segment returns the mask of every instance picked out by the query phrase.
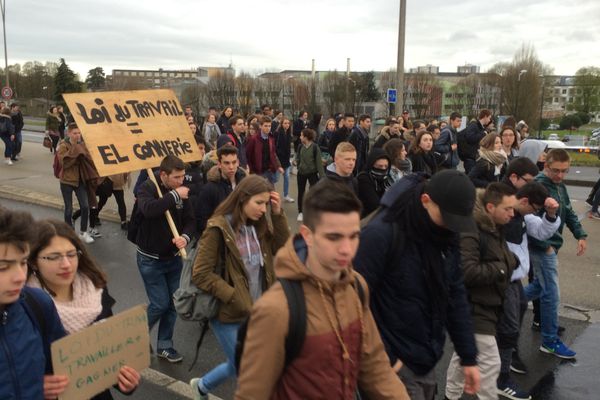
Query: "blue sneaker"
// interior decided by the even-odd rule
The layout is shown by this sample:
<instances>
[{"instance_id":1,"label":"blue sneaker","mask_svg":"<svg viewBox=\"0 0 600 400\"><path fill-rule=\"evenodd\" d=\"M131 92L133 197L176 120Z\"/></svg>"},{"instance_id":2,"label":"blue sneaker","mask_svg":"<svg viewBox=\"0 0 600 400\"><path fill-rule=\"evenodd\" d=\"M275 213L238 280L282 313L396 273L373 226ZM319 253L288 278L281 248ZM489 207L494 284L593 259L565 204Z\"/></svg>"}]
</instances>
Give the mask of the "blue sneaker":
<instances>
[{"instance_id":1,"label":"blue sneaker","mask_svg":"<svg viewBox=\"0 0 600 400\"><path fill-rule=\"evenodd\" d=\"M554 342L548 343L542 343L539 349L542 352L550 354L563 359L572 359L576 357L576 353L566 346L560 339L556 339Z\"/></svg>"},{"instance_id":2,"label":"blue sneaker","mask_svg":"<svg viewBox=\"0 0 600 400\"><path fill-rule=\"evenodd\" d=\"M531 396L526 392L520 389L517 384L510 379L506 379L498 382L497 387L497 393L501 398L505 398L515 400L530 400Z\"/></svg>"},{"instance_id":3,"label":"blue sneaker","mask_svg":"<svg viewBox=\"0 0 600 400\"><path fill-rule=\"evenodd\" d=\"M182 361L183 357L173 348L169 348L165 349L158 349L157 352L157 356L160 358L166 359L168 361L172 363L177 363Z\"/></svg>"}]
</instances>

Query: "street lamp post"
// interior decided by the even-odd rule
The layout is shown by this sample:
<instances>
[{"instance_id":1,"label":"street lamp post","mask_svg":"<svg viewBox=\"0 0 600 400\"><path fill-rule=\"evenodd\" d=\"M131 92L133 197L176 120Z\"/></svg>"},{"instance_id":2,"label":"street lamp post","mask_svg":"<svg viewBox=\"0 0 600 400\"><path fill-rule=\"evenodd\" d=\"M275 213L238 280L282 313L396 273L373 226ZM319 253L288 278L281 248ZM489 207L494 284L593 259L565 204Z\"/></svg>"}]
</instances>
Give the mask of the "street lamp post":
<instances>
[{"instance_id":1,"label":"street lamp post","mask_svg":"<svg viewBox=\"0 0 600 400\"><path fill-rule=\"evenodd\" d=\"M398 45L396 75L396 91L397 95L396 104L396 114L399 114L404 108L404 64L405 42L406 11L406 0L400 0L399 21Z\"/></svg>"},{"instance_id":2,"label":"street lamp post","mask_svg":"<svg viewBox=\"0 0 600 400\"><path fill-rule=\"evenodd\" d=\"M514 114L515 120L518 120L518 107L520 91L520 86L521 76L526 73L527 73L527 70L521 70L519 73L518 77L517 86L517 90L516 97Z\"/></svg>"},{"instance_id":3,"label":"street lamp post","mask_svg":"<svg viewBox=\"0 0 600 400\"><path fill-rule=\"evenodd\" d=\"M6 86L10 86L9 81L8 61L7 60L7 46L6 35L5 14L5 9L6 11L5 4L6 0L0 0L0 9L2 18L3 30L4 45L5 61L5 72Z\"/></svg>"}]
</instances>

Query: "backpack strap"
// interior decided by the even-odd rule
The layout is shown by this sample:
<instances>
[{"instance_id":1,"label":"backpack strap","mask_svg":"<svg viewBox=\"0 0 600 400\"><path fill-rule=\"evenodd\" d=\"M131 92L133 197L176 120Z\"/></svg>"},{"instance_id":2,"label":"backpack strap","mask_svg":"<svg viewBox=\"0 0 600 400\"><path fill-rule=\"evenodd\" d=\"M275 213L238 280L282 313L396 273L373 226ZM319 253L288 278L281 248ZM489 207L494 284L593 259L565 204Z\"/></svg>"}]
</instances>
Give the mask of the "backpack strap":
<instances>
[{"instance_id":1,"label":"backpack strap","mask_svg":"<svg viewBox=\"0 0 600 400\"><path fill-rule=\"evenodd\" d=\"M43 338L47 338L47 326L46 319L44 315L44 311L40 303L36 300L34 296L26 290L24 290L24 300L28 308L31 312L33 316Z\"/></svg>"},{"instance_id":2,"label":"backpack strap","mask_svg":"<svg viewBox=\"0 0 600 400\"><path fill-rule=\"evenodd\" d=\"M358 278L358 276L355 276L355 279L354 286L356 290L360 300L363 307L365 306L366 298L365 292L363 287Z\"/></svg>"},{"instance_id":3,"label":"backpack strap","mask_svg":"<svg viewBox=\"0 0 600 400\"><path fill-rule=\"evenodd\" d=\"M307 324L306 306L304 292L300 281L279 278L279 281L282 286L288 305L289 315L288 334L285 340L285 364L286 368L299 355L305 339Z\"/></svg>"}]
</instances>

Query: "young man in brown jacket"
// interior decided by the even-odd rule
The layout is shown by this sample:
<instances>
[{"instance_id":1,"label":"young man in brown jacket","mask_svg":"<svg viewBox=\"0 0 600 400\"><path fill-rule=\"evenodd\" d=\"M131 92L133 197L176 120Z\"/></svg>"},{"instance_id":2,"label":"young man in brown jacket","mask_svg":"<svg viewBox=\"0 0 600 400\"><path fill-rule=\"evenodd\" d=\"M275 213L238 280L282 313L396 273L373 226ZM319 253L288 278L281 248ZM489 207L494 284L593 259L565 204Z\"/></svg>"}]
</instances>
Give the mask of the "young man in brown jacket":
<instances>
[{"instance_id":1,"label":"young man in brown jacket","mask_svg":"<svg viewBox=\"0 0 600 400\"><path fill-rule=\"evenodd\" d=\"M309 399L318 398L352 400L358 388L370 399L409 399L406 389L392 368L369 308L368 288L363 278L353 270L351 263L359 244L361 204L346 185L331 181L314 186L304 198L304 223L300 228L300 233L293 238L278 252L275 262L276 276L292 281L300 281L306 304L306 334L300 353L292 360L286 360L286 338L288 331L290 314L284 291L280 283L276 283L253 307L247 330L240 366L236 400L263 399Z\"/></svg>"},{"instance_id":2,"label":"young man in brown jacket","mask_svg":"<svg viewBox=\"0 0 600 400\"><path fill-rule=\"evenodd\" d=\"M61 170L60 175L60 189L62 194L65 207L64 212L64 219L67 224L73 226L73 201L72 196L74 191L79 203L80 209L80 238L86 243L91 243L95 241L88 231L89 206L90 202L88 195L88 190L84 177L91 179L98 178L91 156L85 144L82 139L81 132L75 123L70 123L67 128L67 136L61 141L57 151L57 155Z\"/></svg>"},{"instance_id":3,"label":"young man in brown jacket","mask_svg":"<svg viewBox=\"0 0 600 400\"><path fill-rule=\"evenodd\" d=\"M513 271L518 264L517 258L508 248L503 227L513 219L516 202L516 189L504 183L496 182L489 185L487 189L478 191L473 213L479 232L461 234L460 248L465 287L468 292L478 354L477 361L481 378L481 386L477 395L480 400L498 400L496 384L500 371L501 362L495 336L498 319L502 315L504 298ZM452 357L447 373L446 398L450 400L457 400L463 395L464 378L459 358L455 351Z\"/></svg>"}]
</instances>

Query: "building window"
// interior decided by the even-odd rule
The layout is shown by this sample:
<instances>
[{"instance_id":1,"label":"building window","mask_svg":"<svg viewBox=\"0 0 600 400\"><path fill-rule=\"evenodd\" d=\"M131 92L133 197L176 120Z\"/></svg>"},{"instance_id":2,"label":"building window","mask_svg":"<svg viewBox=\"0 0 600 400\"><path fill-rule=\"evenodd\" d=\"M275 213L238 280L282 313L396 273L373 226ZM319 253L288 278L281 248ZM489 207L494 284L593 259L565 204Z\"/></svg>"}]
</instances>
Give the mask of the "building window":
<instances>
[{"instance_id":1,"label":"building window","mask_svg":"<svg viewBox=\"0 0 600 400\"><path fill-rule=\"evenodd\" d=\"M562 92L563 95L567 94L567 90L565 89L563 89Z\"/></svg>"}]
</instances>

